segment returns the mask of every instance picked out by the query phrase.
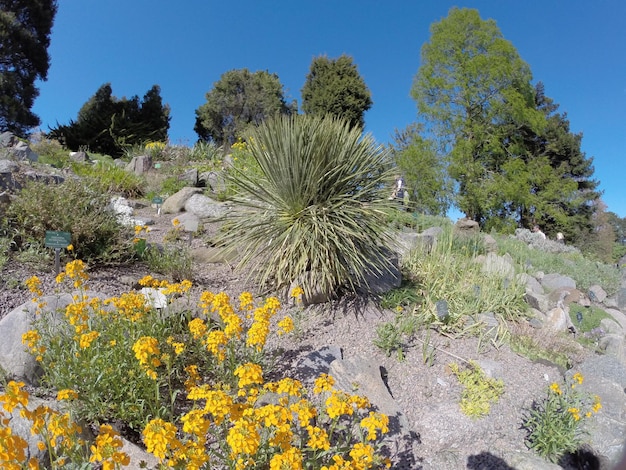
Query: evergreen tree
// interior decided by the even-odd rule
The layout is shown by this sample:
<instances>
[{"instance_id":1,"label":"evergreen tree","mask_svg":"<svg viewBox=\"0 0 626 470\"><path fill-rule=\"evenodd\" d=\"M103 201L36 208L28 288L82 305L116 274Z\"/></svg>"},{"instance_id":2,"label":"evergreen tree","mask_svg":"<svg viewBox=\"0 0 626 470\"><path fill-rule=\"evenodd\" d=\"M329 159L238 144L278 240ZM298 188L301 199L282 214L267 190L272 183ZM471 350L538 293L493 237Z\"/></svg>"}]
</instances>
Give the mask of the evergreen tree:
<instances>
[{"instance_id":1,"label":"evergreen tree","mask_svg":"<svg viewBox=\"0 0 626 470\"><path fill-rule=\"evenodd\" d=\"M206 102L196 110L196 122L193 130L198 134L200 140L211 141L219 145L231 146L238 137L242 136L250 125L258 125L268 117L282 114L287 115L298 112L295 107L286 103L282 85L277 75L264 71L251 72L246 68L225 72L206 95Z\"/></svg>"},{"instance_id":2,"label":"evergreen tree","mask_svg":"<svg viewBox=\"0 0 626 470\"><path fill-rule=\"evenodd\" d=\"M502 167L516 151L507 134L510 130L505 124L512 122L539 131L545 124L545 118L534 106L534 91L530 83L531 75L528 65L522 61L513 45L504 38L493 20L482 20L476 10L452 8L447 17L431 26L431 39L422 47L422 61L410 93L417 102L419 111L429 125L429 129L439 140L441 149L449 159L448 173L457 183L456 206L469 217L484 225L506 206L507 200L494 200L502 188L500 178Z\"/></svg>"},{"instance_id":3,"label":"evergreen tree","mask_svg":"<svg viewBox=\"0 0 626 470\"><path fill-rule=\"evenodd\" d=\"M311 64L309 73L306 77L306 81L301 91L302 97L302 108L305 114L322 115L329 114L347 120L352 127L357 126L364 128L364 113L371 108L372 104L371 94L350 56L343 55L336 59L330 59L325 56L315 57Z\"/></svg>"},{"instance_id":4,"label":"evergreen tree","mask_svg":"<svg viewBox=\"0 0 626 470\"><path fill-rule=\"evenodd\" d=\"M144 96L143 101L136 96L129 98L117 99L112 93L112 86L108 83L101 86L96 92L79 110L76 121L71 120L68 125L59 125L50 131L50 136L59 140L72 150L77 150L82 147L86 147L91 151L117 157L121 156L127 147L152 141L162 141L167 140L167 132L169 128L170 114L169 106L163 105L160 95L160 87L154 85Z\"/></svg>"},{"instance_id":5,"label":"evergreen tree","mask_svg":"<svg viewBox=\"0 0 626 470\"><path fill-rule=\"evenodd\" d=\"M30 110L39 92L35 85L36 80L46 80L50 61L47 49L50 43L50 35L57 8L57 0L0 0L0 131L10 131L19 135L24 135L32 128L40 124L40 119Z\"/></svg>"},{"instance_id":6,"label":"evergreen tree","mask_svg":"<svg viewBox=\"0 0 626 470\"><path fill-rule=\"evenodd\" d=\"M402 131L396 131L391 150L398 170L404 178L412 208L419 212L424 214L445 216L450 206L452 190L451 182L447 176L445 164L442 159L437 153L435 143L421 137L419 125L411 125Z\"/></svg>"}]
</instances>

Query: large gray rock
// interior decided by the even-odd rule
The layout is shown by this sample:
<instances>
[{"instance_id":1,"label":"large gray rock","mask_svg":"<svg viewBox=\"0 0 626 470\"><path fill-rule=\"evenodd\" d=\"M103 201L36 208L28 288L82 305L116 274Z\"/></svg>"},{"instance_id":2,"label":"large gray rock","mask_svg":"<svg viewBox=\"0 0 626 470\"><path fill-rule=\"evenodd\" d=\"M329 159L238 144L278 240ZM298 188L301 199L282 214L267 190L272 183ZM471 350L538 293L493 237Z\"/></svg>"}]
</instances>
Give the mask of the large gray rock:
<instances>
[{"instance_id":1,"label":"large gray rock","mask_svg":"<svg viewBox=\"0 0 626 470\"><path fill-rule=\"evenodd\" d=\"M12 151L13 156L18 160L25 161L34 162L38 161L38 155L32 151L30 147L27 143L22 141L18 141L13 148Z\"/></svg>"},{"instance_id":2,"label":"large gray rock","mask_svg":"<svg viewBox=\"0 0 626 470\"><path fill-rule=\"evenodd\" d=\"M489 275L494 275L511 280L515 274L515 270L512 258L507 254L500 256L493 252L489 252L486 257L481 269L482 273Z\"/></svg>"},{"instance_id":3,"label":"large gray rock","mask_svg":"<svg viewBox=\"0 0 626 470\"><path fill-rule=\"evenodd\" d=\"M626 311L626 288L622 286L617 292L615 296L615 300L617 308L621 310Z\"/></svg>"},{"instance_id":4,"label":"large gray rock","mask_svg":"<svg viewBox=\"0 0 626 470\"><path fill-rule=\"evenodd\" d=\"M134 173L139 176L151 170L153 163L151 155L141 155L139 156L134 156L131 160L131 162L126 165L126 170Z\"/></svg>"},{"instance_id":5,"label":"large gray rock","mask_svg":"<svg viewBox=\"0 0 626 470\"><path fill-rule=\"evenodd\" d=\"M527 288L524 297L524 299L529 306L543 313L547 312L549 308L549 302L546 296L536 292L532 291Z\"/></svg>"},{"instance_id":6,"label":"large gray rock","mask_svg":"<svg viewBox=\"0 0 626 470\"><path fill-rule=\"evenodd\" d=\"M184 181L187 185L192 186L198 186L199 177L198 174L198 170L194 168L193 168L186 171L182 174L179 176L179 180Z\"/></svg>"},{"instance_id":7,"label":"large gray rock","mask_svg":"<svg viewBox=\"0 0 626 470\"><path fill-rule=\"evenodd\" d=\"M380 367L369 359L358 357L352 357L345 359L337 359L330 364L329 373L335 380L335 387L349 394L356 394L367 397L374 406L382 413L386 414L389 418L389 424L390 432L408 435L411 428L406 416L390 394L381 376Z\"/></svg>"},{"instance_id":8,"label":"large gray rock","mask_svg":"<svg viewBox=\"0 0 626 470\"><path fill-rule=\"evenodd\" d=\"M461 233L472 234L480 232L480 228L479 223L475 221L467 218L460 218L455 224L455 231Z\"/></svg>"},{"instance_id":9,"label":"large gray rock","mask_svg":"<svg viewBox=\"0 0 626 470\"><path fill-rule=\"evenodd\" d=\"M200 218L213 219L220 218L227 214L229 210L229 206L224 203L218 202L202 194L193 194L185 203L184 208L186 212L189 212L194 214Z\"/></svg>"},{"instance_id":10,"label":"large gray rock","mask_svg":"<svg viewBox=\"0 0 626 470\"><path fill-rule=\"evenodd\" d=\"M198 183L207 187L214 193L218 193L222 192L226 190L226 185L225 181L223 177L219 172L213 171L209 171L198 174Z\"/></svg>"},{"instance_id":11,"label":"large gray rock","mask_svg":"<svg viewBox=\"0 0 626 470\"><path fill-rule=\"evenodd\" d=\"M540 281L542 285L546 290L551 291L556 290L562 288L569 288L576 289L576 282L570 277L566 276L556 273L551 273L543 276L543 277Z\"/></svg>"},{"instance_id":12,"label":"large gray rock","mask_svg":"<svg viewBox=\"0 0 626 470\"><path fill-rule=\"evenodd\" d=\"M161 208L161 212L164 214L169 214L181 212L184 208L187 201L190 197L196 194L200 194L203 190L200 188L188 187L184 187L176 193L165 200Z\"/></svg>"},{"instance_id":13,"label":"large gray rock","mask_svg":"<svg viewBox=\"0 0 626 470\"><path fill-rule=\"evenodd\" d=\"M524 273L521 273L516 276L516 280L523 285L525 285L527 289L535 293L542 294L544 293L544 289L536 278L528 274Z\"/></svg>"},{"instance_id":14,"label":"large gray rock","mask_svg":"<svg viewBox=\"0 0 626 470\"><path fill-rule=\"evenodd\" d=\"M41 366L27 350L22 341L22 335L32 328L32 324L36 317L37 305L34 301L28 301L10 312L0 320L0 359L0 366L8 375L16 380L22 380L30 384L37 384L42 374ZM57 309L63 309L72 302L72 296L68 294L41 297L41 302L45 304L42 315L53 315Z\"/></svg>"},{"instance_id":15,"label":"large gray rock","mask_svg":"<svg viewBox=\"0 0 626 470\"><path fill-rule=\"evenodd\" d=\"M387 249L386 254L389 261L386 266L377 266L373 264L369 266L364 274L364 283L358 289L359 291L379 295L390 291L401 286L402 278L402 274L400 268L399 260L397 255Z\"/></svg>"},{"instance_id":16,"label":"large gray rock","mask_svg":"<svg viewBox=\"0 0 626 470\"><path fill-rule=\"evenodd\" d=\"M595 415L593 419L585 420L583 424L584 429L589 432L590 444L596 455L606 458L610 464L610 468L617 463L621 455L626 437L626 422L624 418L626 407L626 366L615 358L608 356L593 355L586 359L577 369L584 377L584 382L580 386L583 391L600 397L602 406L601 410Z\"/></svg>"},{"instance_id":17,"label":"large gray rock","mask_svg":"<svg viewBox=\"0 0 626 470\"><path fill-rule=\"evenodd\" d=\"M593 285L589 288L588 292L588 296L592 301L596 302L601 303L606 299L607 295L606 291L600 286L598 285Z\"/></svg>"}]
</instances>

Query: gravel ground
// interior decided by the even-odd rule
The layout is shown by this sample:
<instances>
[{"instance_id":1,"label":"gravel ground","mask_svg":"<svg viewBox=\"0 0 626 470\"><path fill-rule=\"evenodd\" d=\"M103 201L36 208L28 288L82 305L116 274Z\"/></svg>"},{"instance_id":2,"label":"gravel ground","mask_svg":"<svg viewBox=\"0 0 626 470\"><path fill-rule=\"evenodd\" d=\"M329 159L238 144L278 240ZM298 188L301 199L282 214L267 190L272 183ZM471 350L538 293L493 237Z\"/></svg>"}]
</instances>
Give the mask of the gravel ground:
<instances>
[{"instance_id":1,"label":"gravel ground","mask_svg":"<svg viewBox=\"0 0 626 470\"><path fill-rule=\"evenodd\" d=\"M403 362L394 355L388 357L373 343L378 325L393 318L393 312L379 310L371 303L358 310L350 307L327 305L306 309L297 323L300 333L296 336L280 338L280 343L270 343L269 347L281 347L286 351L281 360L281 367L288 373L302 356L326 346L340 347L344 358L353 357L365 358L382 367L390 393L408 419L413 435L409 454L394 462L396 469L448 470L463 469L510 469L510 456L516 453L528 452L524 443L525 433L521 426L523 414L535 400L542 399L550 382L561 379L561 374L555 367L530 361L514 353L505 345L498 347L488 341L479 341L476 337L452 339L432 332L427 344L436 348L431 366L425 364L422 344L417 340L408 346ZM461 387L448 366L452 361L461 364L463 360L475 360L495 378L502 379L505 385L505 393L486 418L473 420L461 413L459 406ZM48 272L36 271L26 265L11 262L2 269L0 283L0 318L32 297L20 282L36 273L42 281L44 292L51 293L56 288L52 266ZM247 287L243 277L226 265L195 266L192 300L201 290L224 291L235 297ZM140 265L90 270L89 289L112 297L128 290L133 283L149 272ZM150 241L159 241L169 229L171 216L161 216L150 232ZM203 243L200 238L192 242L197 246Z\"/></svg>"}]
</instances>

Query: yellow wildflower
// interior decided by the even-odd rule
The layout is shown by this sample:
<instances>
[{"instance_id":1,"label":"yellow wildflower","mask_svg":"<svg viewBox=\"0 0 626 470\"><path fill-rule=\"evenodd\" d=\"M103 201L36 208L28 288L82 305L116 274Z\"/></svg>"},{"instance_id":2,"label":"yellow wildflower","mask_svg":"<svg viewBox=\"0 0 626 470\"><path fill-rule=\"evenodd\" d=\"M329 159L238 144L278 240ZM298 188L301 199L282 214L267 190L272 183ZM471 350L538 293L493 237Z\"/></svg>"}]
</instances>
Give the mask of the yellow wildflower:
<instances>
[{"instance_id":1,"label":"yellow wildflower","mask_svg":"<svg viewBox=\"0 0 626 470\"><path fill-rule=\"evenodd\" d=\"M302 455L299 449L294 447L290 447L282 453L274 455L270 462L270 470L300 470L303 468L302 461Z\"/></svg>"},{"instance_id":2,"label":"yellow wildflower","mask_svg":"<svg viewBox=\"0 0 626 470\"><path fill-rule=\"evenodd\" d=\"M244 418L237 421L229 431L226 440L232 451L231 456L235 458L242 454L253 455L256 453L260 444L260 436L255 423L249 421Z\"/></svg>"},{"instance_id":3,"label":"yellow wildflower","mask_svg":"<svg viewBox=\"0 0 626 470\"><path fill-rule=\"evenodd\" d=\"M558 384L555 382L550 385L550 390L551 390L558 395L561 395L562 393L562 392Z\"/></svg>"},{"instance_id":4,"label":"yellow wildflower","mask_svg":"<svg viewBox=\"0 0 626 470\"><path fill-rule=\"evenodd\" d=\"M237 377L239 377L238 387L243 388L248 385L259 384L263 383L262 369L259 365L251 363L245 363L245 364L238 366L235 370L233 374Z\"/></svg>"},{"instance_id":5,"label":"yellow wildflower","mask_svg":"<svg viewBox=\"0 0 626 470\"><path fill-rule=\"evenodd\" d=\"M289 333L294 330L294 325L293 321L291 317L287 316L282 320L278 323L279 330L278 333L279 337L280 335Z\"/></svg>"},{"instance_id":6,"label":"yellow wildflower","mask_svg":"<svg viewBox=\"0 0 626 470\"><path fill-rule=\"evenodd\" d=\"M161 419L152 419L145 427L142 433L143 437L143 441L146 445L146 449L161 461L165 459L168 447L171 449L180 447L180 444L176 437L177 428L172 424Z\"/></svg>"},{"instance_id":7,"label":"yellow wildflower","mask_svg":"<svg viewBox=\"0 0 626 470\"><path fill-rule=\"evenodd\" d=\"M327 374L323 373L314 381L314 393L319 394L324 391L330 391L335 383L334 378Z\"/></svg>"},{"instance_id":8,"label":"yellow wildflower","mask_svg":"<svg viewBox=\"0 0 626 470\"><path fill-rule=\"evenodd\" d=\"M569 411L572 415L575 421L578 421L580 418L580 409L575 407L572 407L568 408L568 413Z\"/></svg>"},{"instance_id":9,"label":"yellow wildflower","mask_svg":"<svg viewBox=\"0 0 626 470\"><path fill-rule=\"evenodd\" d=\"M315 450L329 450L330 444L327 432L323 429L315 426L308 425L306 428L309 435L309 439L306 445Z\"/></svg>"},{"instance_id":10,"label":"yellow wildflower","mask_svg":"<svg viewBox=\"0 0 626 470\"><path fill-rule=\"evenodd\" d=\"M26 286L28 287L29 291L39 297L43 295L43 293L41 289L41 282L39 278L35 275L25 281Z\"/></svg>"},{"instance_id":11,"label":"yellow wildflower","mask_svg":"<svg viewBox=\"0 0 626 470\"><path fill-rule=\"evenodd\" d=\"M573 375L572 379L578 383L578 384L582 384L584 379L582 375L582 374L578 373L578 372ZM572 388L574 388L574 385L576 384L572 384Z\"/></svg>"},{"instance_id":12,"label":"yellow wildflower","mask_svg":"<svg viewBox=\"0 0 626 470\"><path fill-rule=\"evenodd\" d=\"M61 401L62 400L73 400L78 398L78 393L75 391L71 389L64 389L57 392L57 400Z\"/></svg>"},{"instance_id":13,"label":"yellow wildflower","mask_svg":"<svg viewBox=\"0 0 626 470\"><path fill-rule=\"evenodd\" d=\"M26 407L28 404L29 393L21 388L25 386L25 382L20 382L10 381L6 387L5 393L0 396L0 403L3 403L3 408L10 413L13 409L19 405Z\"/></svg>"},{"instance_id":14,"label":"yellow wildflower","mask_svg":"<svg viewBox=\"0 0 626 470\"><path fill-rule=\"evenodd\" d=\"M380 413L374 412L370 412L368 417L363 418L360 423L360 426L368 431L366 438L368 440L375 440L377 437L377 430L380 430L381 434L387 433L389 429L388 430L389 419L387 415Z\"/></svg>"}]
</instances>

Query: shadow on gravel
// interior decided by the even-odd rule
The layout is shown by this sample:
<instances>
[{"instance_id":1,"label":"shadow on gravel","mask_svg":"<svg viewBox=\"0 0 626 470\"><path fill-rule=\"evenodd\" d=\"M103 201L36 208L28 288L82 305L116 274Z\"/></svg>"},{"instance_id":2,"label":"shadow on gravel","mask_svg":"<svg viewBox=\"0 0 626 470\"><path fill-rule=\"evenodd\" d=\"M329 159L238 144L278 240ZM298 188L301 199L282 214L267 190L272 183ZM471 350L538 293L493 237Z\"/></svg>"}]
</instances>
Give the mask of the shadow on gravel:
<instances>
[{"instance_id":1,"label":"shadow on gravel","mask_svg":"<svg viewBox=\"0 0 626 470\"><path fill-rule=\"evenodd\" d=\"M482 452L479 454L469 456L467 462L467 470L517 470L510 466L502 459L488 452Z\"/></svg>"}]
</instances>

